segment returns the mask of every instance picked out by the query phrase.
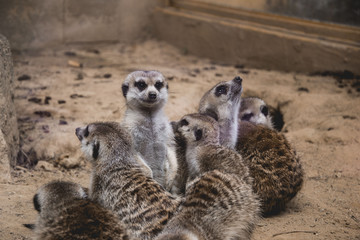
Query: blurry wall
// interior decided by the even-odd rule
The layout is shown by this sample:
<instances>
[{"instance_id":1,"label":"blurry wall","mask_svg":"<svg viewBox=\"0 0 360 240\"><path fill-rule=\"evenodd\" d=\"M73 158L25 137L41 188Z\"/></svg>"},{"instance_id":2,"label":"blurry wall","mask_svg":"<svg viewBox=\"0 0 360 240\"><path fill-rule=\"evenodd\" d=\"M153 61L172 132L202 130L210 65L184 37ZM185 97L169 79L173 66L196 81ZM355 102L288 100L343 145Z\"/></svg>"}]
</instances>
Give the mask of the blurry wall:
<instances>
[{"instance_id":1,"label":"blurry wall","mask_svg":"<svg viewBox=\"0 0 360 240\"><path fill-rule=\"evenodd\" d=\"M152 16L153 10L158 4L157 0L79 0L0 0L0 33L4 35L9 39L12 49L20 49L51 47L62 43L93 42L129 42L143 39L151 33L152 29L150 22Z\"/></svg>"},{"instance_id":2,"label":"blurry wall","mask_svg":"<svg viewBox=\"0 0 360 240\"><path fill-rule=\"evenodd\" d=\"M223 6L246 9L277 14L306 19L349 25L360 26L360 0L250 0L199 0L197 1Z\"/></svg>"}]
</instances>

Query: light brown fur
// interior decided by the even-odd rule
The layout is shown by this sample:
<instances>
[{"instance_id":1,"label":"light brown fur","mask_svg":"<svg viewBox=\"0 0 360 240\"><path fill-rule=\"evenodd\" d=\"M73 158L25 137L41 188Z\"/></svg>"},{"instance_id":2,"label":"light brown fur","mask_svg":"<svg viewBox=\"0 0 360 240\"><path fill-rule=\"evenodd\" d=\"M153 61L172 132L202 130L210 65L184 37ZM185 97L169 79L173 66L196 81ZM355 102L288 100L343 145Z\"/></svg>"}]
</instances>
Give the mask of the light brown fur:
<instances>
[{"instance_id":1,"label":"light brown fur","mask_svg":"<svg viewBox=\"0 0 360 240\"><path fill-rule=\"evenodd\" d=\"M141 239L152 239L161 231L177 209L178 201L167 192L153 179L143 172L143 167L139 163L133 146L131 136L126 129L116 123L108 122L103 123L93 123L76 130L77 135L82 144L82 148L86 156L93 163L93 170L90 191L90 197L115 213L122 221L131 234Z\"/></svg>"},{"instance_id":2,"label":"light brown fur","mask_svg":"<svg viewBox=\"0 0 360 240\"><path fill-rule=\"evenodd\" d=\"M179 239L183 240L206 239L212 240L249 239L259 214L259 204L256 194L253 193L251 185L252 179L249 175L249 171L243 162L241 156L234 151L219 144L219 136L217 122L213 119L207 116L199 114L192 114L184 116L177 124L178 131L182 134L186 141L186 159L188 167L189 181L186 188L185 198L179 209L178 213L169 223L157 239Z\"/></svg>"},{"instance_id":3,"label":"light brown fur","mask_svg":"<svg viewBox=\"0 0 360 240\"><path fill-rule=\"evenodd\" d=\"M126 232L125 227L112 213L91 200L87 199L84 191L79 184L68 182L55 181L45 185L40 188L34 198L34 203L35 207L39 212L39 216L34 230L35 234L35 239L43 240L66 239L84 240L89 239L121 239L126 240L130 239Z\"/></svg>"}]
</instances>

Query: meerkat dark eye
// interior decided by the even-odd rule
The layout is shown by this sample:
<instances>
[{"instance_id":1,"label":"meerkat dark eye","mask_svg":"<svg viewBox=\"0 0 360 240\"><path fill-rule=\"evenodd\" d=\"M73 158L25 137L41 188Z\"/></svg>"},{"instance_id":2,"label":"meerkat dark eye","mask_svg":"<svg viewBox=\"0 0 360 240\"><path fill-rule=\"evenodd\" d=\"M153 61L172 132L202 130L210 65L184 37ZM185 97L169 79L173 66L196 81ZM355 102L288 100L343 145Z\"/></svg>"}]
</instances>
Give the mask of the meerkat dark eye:
<instances>
[{"instance_id":1,"label":"meerkat dark eye","mask_svg":"<svg viewBox=\"0 0 360 240\"><path fill-rule=\"evenodd\" d=\"M249 114L244 114L241 118L241 120L245 121L249 121L253 115L252 113L247 113Z\"/></svg>"},{"instance_id":2,"label":"meerkat dark eye","mask_svg":"<svg viewBox=\"0 0 360 240\"><path fill-rule=\"evenodd\" d=\"M260 110L266 117L268 115L269 111L267 106L262 106L261 105Z\"/></svg>"},{"instance_id":3,"label":"meerkat dark eye","mask_svg":"<svg viewBox=\"0 0 360 240\"><path fill-rule=\"evenodd\" d=\"M218 86L215 90L215 94L218 98L219 96L225 94L223 95L227 94L228 89L226 85L222 85Z\"/></svg>"},{"instance_id":4,"label":"meerkat dark eye","mask_svg":"<svg viewBox=\"0 0 360 240\"><path fill-rule=\"evenodd\" d=\"M139 90L140 91L144 91L142 90L146 89L147 85L144 81L140 80L142 81L135 82L134 86L138 88Z\"/></svg>"},{"instance_id":5,"label":"meerkat dark eye","mask_svg":"<svg viewBox=\"0 0 360 240\"><path fill-rule=\"evenodd\" d=\"M180 121L180 127L189 125L189 122L185 119L184 119Z\"/></svg>"},{"instance_id":6,"label":"meerkat dark eye","mask_svg":"<svg viewBox=\"0 0 360 240\"><path fill-rule=\"evenodd\" d=\"M159 92L160 90L164 85L164 83L159 81L155 83L155 87Z\"/></svg>"}]
</instances>

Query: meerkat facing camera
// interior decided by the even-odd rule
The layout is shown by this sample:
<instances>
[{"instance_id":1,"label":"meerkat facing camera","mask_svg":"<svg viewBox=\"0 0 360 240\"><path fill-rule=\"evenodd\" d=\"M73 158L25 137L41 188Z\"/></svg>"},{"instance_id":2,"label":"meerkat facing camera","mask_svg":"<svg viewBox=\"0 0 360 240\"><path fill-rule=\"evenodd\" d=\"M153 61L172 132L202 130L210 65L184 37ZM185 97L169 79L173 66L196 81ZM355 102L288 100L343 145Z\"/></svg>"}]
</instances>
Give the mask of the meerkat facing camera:
<instances>
[{"instance_id":1,"label":"meerkat facing camera","mask_svg":"<svg viewBox=\"0 0 360 240\"><path fill-rule=\"evenodd\" d=\"M34 230L35 234L35 239L43 240L64 239L73 239L77 240L94 239L121 239L126 240L130 239L124 225L118 219L118 218L109 211L92 201L88 199L82 187L78 184L70 182L58 181L54 181L40 187L33 199L35 209L40 213Z\"/></svg>"},{"instance_id":2,"label":"meerkat facing camera","mask_svg":"<svg viewBox=\"0 0 360 240\"><path fill-rule=\"evenodd\" d=\"M127 108L123 120L123 124L130 132L134 140L135 148L142 156L151 169L153 174L153 178L168 190L171 190L177 169L177 163L174 142L174 135L170 124L163 110L164 105L167 101L168 95L168 83L162 74L157 71L136 71L129 74L126 78L122 86L122 91L126 101Z\"/></svg>"},{"instance_id":3,"label":"meerkat facing camera","mask_svg":"<svg viewBox=\"0 0 360 240\"><path fill-rule=\"evenodd\" d=\"M247 97L241 99L241 104L239 114L239 119L242 121L247 121L252 122L256 124L262 124L272 129L273 129L272 117L271 117L270 113L269 108L265 102L261 99L256 97Z\"/></svg>"},{"instance_id":4,"label":"meerkat facing camera","mask_svg":"<svg viewBox=\"0 0 360 240\"><path fill-rule=\"evenodd\" d=\"M126 228L135 237L142 239L152 239L161 231L177 209L179 202L156 181L145 173L143 164L139 164L133 144L132 138L128 131L118 123L112 122L98 122L76 129L76 134L81 143L83 151L87 159L91 162L93 166L90 189L90 198L114 212L124 224Z\"/></svg>"},{"instance_id":5,"label":"meerkat facing camera","mask_svg":"<svg viewBox=\"0 0 360 240\"><path fill-rule=\"evenodd\" d=\"M199 114L190 114L183 117L177 124L177 129L184 137L187 143L186 154L186 159L188 167L189 181L187 185L184 199L177 213L156 240L174 239L187 240L203 239L216 240L249 239L253 229L259 217L260 209L260 205L256 195L252 189L252 179L246 166L243 162L241 156L231 149L220 145L219 140L219 129L216 121L210 117Z\"/></svg>"}]
</instances>

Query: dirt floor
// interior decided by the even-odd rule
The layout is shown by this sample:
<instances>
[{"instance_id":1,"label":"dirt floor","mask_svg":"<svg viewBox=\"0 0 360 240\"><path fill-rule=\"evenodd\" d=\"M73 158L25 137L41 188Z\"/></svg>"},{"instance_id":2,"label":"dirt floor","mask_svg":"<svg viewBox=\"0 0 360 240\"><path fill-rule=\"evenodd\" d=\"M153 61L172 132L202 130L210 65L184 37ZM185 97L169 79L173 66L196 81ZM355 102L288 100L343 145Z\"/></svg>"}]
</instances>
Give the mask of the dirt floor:
<instances>
[{"instance_id":1,"label":"dirt floor","mask_svg":"<svg viewBox=\"0 0 360 240\"><path fill-rule=\"evenodd\" d=\"M119 122L125 109L124 99L121 90L121 84L127 74L134 70L159 70L169 79L170 95L166 108L166 112L170 120L177 120L184 114L196 111L200 99L203 93L219 81L229 80L238 75L243 78L244 96L254 95L262 98L269 104L275 106L279 105L284 115L285 125L283 131L301 157L306 174L305 183L301 191L282 213L276 216L262 219L253 235L253 239L360 239L360 109L360 93L359 82L352 80L340 80L345 77L316 76L252 69L242 66L223 65L191 56L162 42L150 40L144 43L133 45L73 46L39 52L14 53L14 64L16 84L15 100L23 150L26 155L22 160L24 165L32 168L18 167L13 173L13 182L0 185L0 239L30 239L33 234L21 224L34 223L37 214L33 208L32 198L38 187L54 179L72 180L88 187L90 171L90 165L83 160L79 151L79 143L74 133L75 128L94 121L114 120ZM32 167L34 159L39 159L38 165ZM80 62L83 67L76 67Z\"/></svg>"}]
</instances>

